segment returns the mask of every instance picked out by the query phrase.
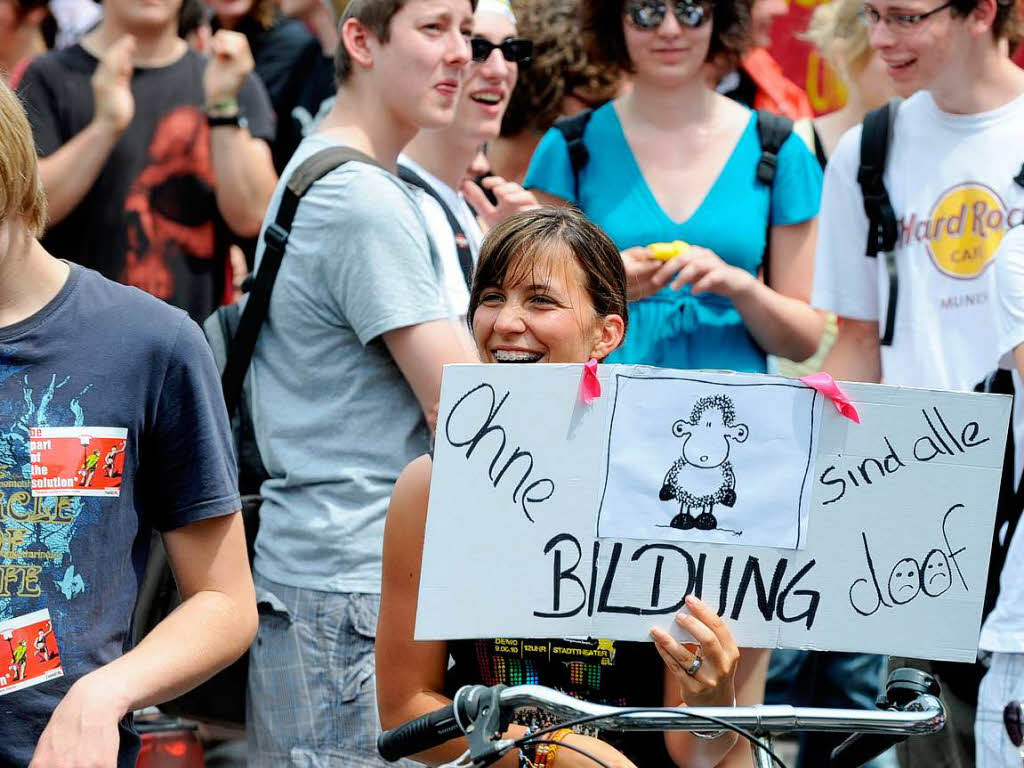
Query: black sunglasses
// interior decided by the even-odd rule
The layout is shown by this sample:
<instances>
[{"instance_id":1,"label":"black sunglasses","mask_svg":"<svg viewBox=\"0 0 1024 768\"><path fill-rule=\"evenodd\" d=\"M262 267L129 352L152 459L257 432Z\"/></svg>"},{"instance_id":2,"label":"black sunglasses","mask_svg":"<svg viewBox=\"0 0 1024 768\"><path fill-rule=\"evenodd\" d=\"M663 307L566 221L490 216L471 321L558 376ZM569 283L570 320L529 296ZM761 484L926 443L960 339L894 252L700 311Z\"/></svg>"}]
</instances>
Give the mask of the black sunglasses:
<instances>
[{"instance_id":1,"label":"black sunglasses","mask_svg":"<svg viewBox=\"0 0 1024 768\"><path fill-rule=\"evenodd\" d=\"M470 40L472 60L476 62L484 62L489 58L494 49L500 49L505 60L510 63L525 64L530 61L533 49L533 41L525 38L508 38L498 45L482 37L472 37Z\"/></svg>"},{"instance_id":2,"label":"black sunglasses","mask_svg":"<svg viewBox=\"0 0 1024 768\"><path fill-rule=\"evenodd\" d=\"M633 25L639 29L649 30L657 28L662 24L667 12L666 3L661 0L632 0L625 5L625 10ZM683 26L696 29L710 19L710 8L702 3L692 3L681 0L675 0L672 7L675 18Z\"/></svg>"}]
</instances>

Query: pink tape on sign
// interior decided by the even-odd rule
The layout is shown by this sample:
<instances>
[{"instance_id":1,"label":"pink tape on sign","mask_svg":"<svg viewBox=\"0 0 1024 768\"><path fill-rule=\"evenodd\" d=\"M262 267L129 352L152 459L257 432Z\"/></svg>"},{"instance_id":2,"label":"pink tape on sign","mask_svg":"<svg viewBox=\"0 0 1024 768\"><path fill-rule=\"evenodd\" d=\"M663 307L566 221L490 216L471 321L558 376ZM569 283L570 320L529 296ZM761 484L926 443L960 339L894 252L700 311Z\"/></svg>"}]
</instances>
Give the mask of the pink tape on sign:
<instances>
[{"instance_id":1,"label":"pink tape on sign","mask_svg":"<svg viewBox=\"0 0 1024 768\"><path fill-rule=\"evenodd\" d=\"M832 401L841 415L858 424L860 423L859 415L854 405L840 388L830 374L822 372L802 377L798 380L821 393Z\"/></svg>"},{"instance_id":2,"label":"pink tape on sign","mask_svg":"<svg viewBox=\"0 0 1024 768\"><path fill-rule=\"evenodd\" d=\"M601 396L601 386L597 374L598 361L592 357L584 366L583 378L581 387L583 402L588 405Z\"/></svg>"}]
</instances>

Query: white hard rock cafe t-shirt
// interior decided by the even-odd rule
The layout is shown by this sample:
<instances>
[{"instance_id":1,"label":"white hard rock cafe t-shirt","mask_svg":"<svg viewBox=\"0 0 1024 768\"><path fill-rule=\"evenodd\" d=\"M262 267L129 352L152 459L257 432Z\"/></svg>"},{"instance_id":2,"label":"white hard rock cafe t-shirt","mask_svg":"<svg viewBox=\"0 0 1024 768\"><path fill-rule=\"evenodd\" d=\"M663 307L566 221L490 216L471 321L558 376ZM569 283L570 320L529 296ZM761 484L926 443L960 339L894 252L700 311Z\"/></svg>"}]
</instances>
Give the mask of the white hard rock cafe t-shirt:
<instances>
[{"instance_id":1,"label":"white hard rock cafe t-shirt","mask_svg":"<svg viewBox=\"0 0 1024 768\"><path fill-rule=\"evenodd\" d=\"M929 92L919 92L899 106L884 179L898 221L899 231L895 252L899 281L893 344L881 348L882 377L887 384L968 391L996 366L1003 351L998 345L994 258L1007 229L1024 223L1024 189L1013 181L1024 162L1024 95L993 111L959 116L940 111ZM844 134L826 169L820 214L813 305L849 318L885 322L889 283L883 254L876 258L866 257L867 220L857 179L861 133L860 125Z\"/></svg>"}]
</instances>

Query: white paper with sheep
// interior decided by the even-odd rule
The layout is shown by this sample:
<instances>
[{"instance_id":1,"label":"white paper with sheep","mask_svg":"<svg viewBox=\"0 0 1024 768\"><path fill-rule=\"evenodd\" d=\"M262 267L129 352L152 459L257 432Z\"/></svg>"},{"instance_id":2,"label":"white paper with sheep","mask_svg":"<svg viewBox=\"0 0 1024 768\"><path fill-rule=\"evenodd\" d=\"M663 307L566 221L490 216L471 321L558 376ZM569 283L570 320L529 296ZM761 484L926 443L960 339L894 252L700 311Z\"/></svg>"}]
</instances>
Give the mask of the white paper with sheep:
<instances>
[{"instance_id":1,"label":"white paper with sheep","mask_svg":"<svg viewBox=\"0 0 1024 768\"><path fill-rule=\"evenodd\" d=\"M606 537L707 542L800 549L806 542L822 396L799 383L775 379L765 383L724 383L720 377L658 371L646 376L641 368L636 374L615 374L608 423L608 444L603 492L597 518L597 537Z\"/></svg>"}]
</instances>

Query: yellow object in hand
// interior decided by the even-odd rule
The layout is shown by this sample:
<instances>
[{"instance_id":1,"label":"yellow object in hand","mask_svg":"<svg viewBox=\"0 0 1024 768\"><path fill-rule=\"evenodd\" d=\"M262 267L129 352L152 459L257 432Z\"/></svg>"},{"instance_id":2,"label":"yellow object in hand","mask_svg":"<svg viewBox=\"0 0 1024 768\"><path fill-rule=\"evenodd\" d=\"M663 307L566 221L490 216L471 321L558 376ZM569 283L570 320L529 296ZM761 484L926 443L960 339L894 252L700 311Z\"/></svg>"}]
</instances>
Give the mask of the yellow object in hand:
<instances>
[{"instance_id":1,"label":"yellow object in hand","mask_svg":"<svg viewBox=\"0 0 1024 768\"><path fill-rule=\"evenodd\" d=\"M676 240L671 242L665 242L653 243L647 246L653 258L663 261L667 261L685 252L690 247L688 243L680 240Z\"/></svg>"}]
</instances>

